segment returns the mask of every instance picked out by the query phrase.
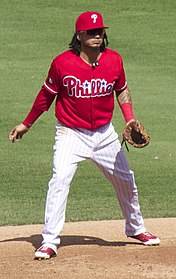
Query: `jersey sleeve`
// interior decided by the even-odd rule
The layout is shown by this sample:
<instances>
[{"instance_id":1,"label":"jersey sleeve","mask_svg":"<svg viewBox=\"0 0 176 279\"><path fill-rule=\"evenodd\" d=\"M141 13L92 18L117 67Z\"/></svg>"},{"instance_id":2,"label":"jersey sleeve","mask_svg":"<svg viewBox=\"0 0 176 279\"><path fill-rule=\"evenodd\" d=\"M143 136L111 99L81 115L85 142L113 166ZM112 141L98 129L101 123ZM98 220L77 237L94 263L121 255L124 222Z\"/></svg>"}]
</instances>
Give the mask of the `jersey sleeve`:
<instances>
[{"instance_id":1,"label":"jersey sleeve","mask_svg":"<svg viewBox=\"0 0 176 279\"><path fill-rule=\"evenodd\" d=\"M33 126L32 125L40 116L44 111L48 111L53 101L54 101L55 95L50 93L44 86L43 86L37 96L30 111L26 117L23 121L22 123L27 127Z\"/></svg>"},{"instance_id":2,"label":"jersey sleeve","mask_svg":"<svg viewBox=\"0 0 176 279\"><path fill-rule=\"evenodd\" d=\"M122 58L120 56L120 60L119 63L120 61L119 65L120 63L119 68L119 76L116 82L115 81L114 90L119 93L120 92L121 92L126 89L127 85L127 83L124 69L123 64Z\"/></svg>"},{"instance_id":3,"label":"jersey sleeve","mask_svg":"<svg viewBox=\"0 0 176 279\"><path fill-rule=\"evenodd\" d=\"M55 98L55 95L50 93L45 87L46 86L42 86L42 87L37 96L34 102L34 106L38 109L42 111L48 111L51 105Z\"/></svg>"},{"instance_id":4,"label":"jersey sleeve","mask_svg":"<svg viewBox=\"0 0 176 279\"><path fill-rule=\"evenodd\" d=\"M58 72L56 66L54 59L51 65L49 70L48 75L44 83L44 87L51 93L54 94L58 94L59 92L59 79Z\"/></svg>"}]
</instances>

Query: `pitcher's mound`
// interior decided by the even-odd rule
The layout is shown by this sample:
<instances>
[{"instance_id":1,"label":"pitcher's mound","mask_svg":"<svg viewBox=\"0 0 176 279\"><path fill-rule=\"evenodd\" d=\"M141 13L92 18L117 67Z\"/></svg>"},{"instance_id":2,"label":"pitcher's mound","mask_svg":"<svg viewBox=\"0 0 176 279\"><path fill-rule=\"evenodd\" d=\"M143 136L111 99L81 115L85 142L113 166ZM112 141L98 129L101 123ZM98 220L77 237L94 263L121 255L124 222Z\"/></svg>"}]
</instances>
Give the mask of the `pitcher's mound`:
<instances>
[{"instance_id":1,"label":"pitcher's mound","mask_svg":"<svg viewBox=\"0 0 176 279\"><path fill-rule=\"evenodd\" d=\"M161 239L161 246L145 246L133 239L127 238L124 233L124 221L98 221L65 223L64 229L61 235L61 246L58 251L58 256L47 260L38 261L33 258L35 249L39 247L41 243L41 231L44 225L27 225L15 227L11 226L7 227L0 227L0 278L5 279L37 279L119 279L176 279L176 218L161 219L146 219L145 224L146 228Z\"/></svg>"}]
</instances>

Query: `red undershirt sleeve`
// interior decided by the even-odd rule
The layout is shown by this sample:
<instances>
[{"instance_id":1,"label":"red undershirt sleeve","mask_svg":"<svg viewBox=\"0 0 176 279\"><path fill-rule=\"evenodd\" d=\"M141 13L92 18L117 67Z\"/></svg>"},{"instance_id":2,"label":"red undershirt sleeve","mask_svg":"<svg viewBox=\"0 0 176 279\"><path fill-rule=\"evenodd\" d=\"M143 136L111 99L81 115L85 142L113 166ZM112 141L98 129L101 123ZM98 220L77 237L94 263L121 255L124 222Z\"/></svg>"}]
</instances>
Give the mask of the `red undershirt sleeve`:
<instances>
[{"instance_id":1,"label":"red undershirt sleeve","mask_svg":"<svg viewBox=\"0 0 176 279\"><path fill-rule=\"evenodd\" d=\"M29 128L40 116L44 111L48 111L55 98L56 95L54 94L52 94L43 86L37 96L29 113L25 119L24 119L22 123L27 127Z\"/></svg>"},{"instance_id":2,"label":"red undershirt sleeve","mask_svg":"<svg viewBox=\"0 0 176 279\"><path fill-rule=\"evenodd\" d=\"M133 119L135 119L133 112L132 103L124 103L120 105L121 110L123 114L124 118L126 122L126 123Z\"/></svg>"}]
</instances>

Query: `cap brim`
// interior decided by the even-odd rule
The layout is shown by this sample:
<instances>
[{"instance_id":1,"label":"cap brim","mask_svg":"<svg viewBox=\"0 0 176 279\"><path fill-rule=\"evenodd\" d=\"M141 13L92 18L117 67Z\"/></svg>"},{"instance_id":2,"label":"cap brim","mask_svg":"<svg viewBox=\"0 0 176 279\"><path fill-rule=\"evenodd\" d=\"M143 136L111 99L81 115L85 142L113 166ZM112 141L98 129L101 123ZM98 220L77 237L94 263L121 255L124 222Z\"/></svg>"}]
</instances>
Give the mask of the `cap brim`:
<instances>
[{"instance_id":1,"label":"cap brim","mask_svg":"<svg viewBox=\"0 0 176 279\"><path fill-rule=\"evenodd\" d=\"M90 27L92 28L80 29L83 31L90 30L97 29L101 28L99 29L103 28L101 29L106 29L110 27L108 26L97 26L94 28Z\"/></svg>"}]
</instances>

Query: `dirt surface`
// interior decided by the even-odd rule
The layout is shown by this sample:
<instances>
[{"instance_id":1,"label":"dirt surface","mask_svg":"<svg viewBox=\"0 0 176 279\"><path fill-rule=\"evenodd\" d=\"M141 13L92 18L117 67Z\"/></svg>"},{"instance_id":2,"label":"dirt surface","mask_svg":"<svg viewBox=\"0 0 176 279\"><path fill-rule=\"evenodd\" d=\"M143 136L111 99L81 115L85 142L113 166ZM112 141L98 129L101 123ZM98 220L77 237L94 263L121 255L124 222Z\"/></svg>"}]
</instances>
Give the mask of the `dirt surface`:
<instances>
[{"instance_id":1,"label":"dirt surface","mask_svg":"<svg viewBox=\"0 0 176 279\"><path fill-rule=\"evenodd\" d=\"M11 226L7 227L0 227L0 278L6 279L10 278L17 279L37 278L42 279L75 279L91 279L111 279L115 278L120 279L142 279L146 278L155 279L176 279L176 218L171 218L167 219L146 219L145 224L146 228L161 238L161 245L150 247L142 245L138 242L125 236L124 231L124 221L110 221L66 223L61 236L62 244L58 251L58 256L47 260L38 261L33 258L35 249L40 246L42 225L28 225L15 227Z\"/></svg>"}]
</instances>

